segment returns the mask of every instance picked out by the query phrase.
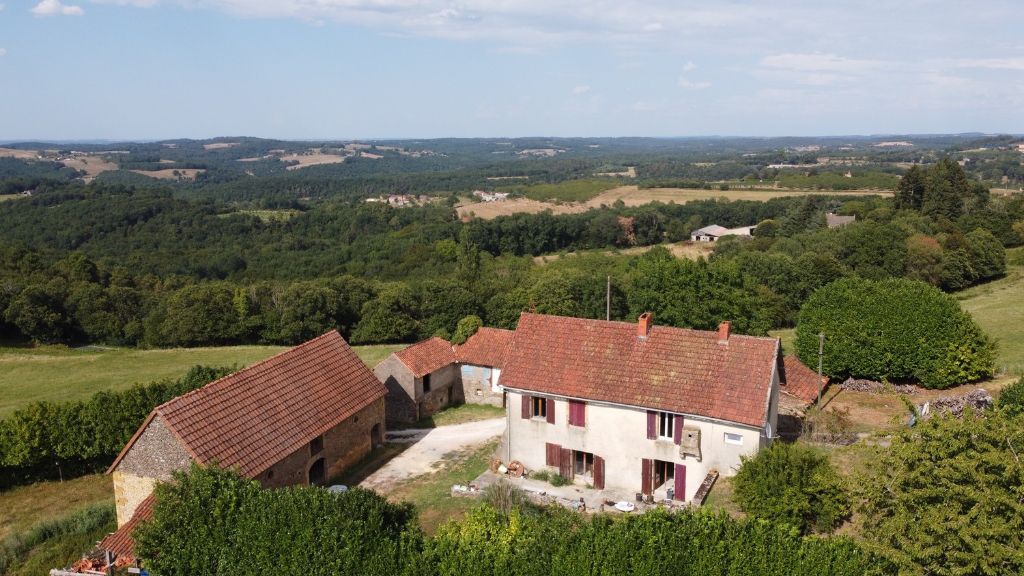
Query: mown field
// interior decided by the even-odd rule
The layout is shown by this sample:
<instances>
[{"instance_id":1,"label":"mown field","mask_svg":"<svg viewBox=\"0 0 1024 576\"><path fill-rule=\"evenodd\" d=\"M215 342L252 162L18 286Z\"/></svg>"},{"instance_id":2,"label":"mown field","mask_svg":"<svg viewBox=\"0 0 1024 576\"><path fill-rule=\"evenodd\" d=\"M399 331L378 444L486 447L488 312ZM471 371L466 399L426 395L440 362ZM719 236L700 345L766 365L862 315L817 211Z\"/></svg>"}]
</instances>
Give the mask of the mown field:
<instances>
[{"instance_id":1,"label":"mown field","mask_svg":"<svg viewBox=\"0 0 1024 576\"><path fill-rule=\"evenodd\" d=\"M973 287L957 294L963 308L969 312L989 335L996 338L999 347L997 364L1000 369L1012 374L1024 374L1024 247L1007 250L1007 274L1004 278L985 284Z\"/></svg>"},{"instance_id":2,"label":"mown field","mask_svg":"<svg viewBox=\"0 0 1024 576\"><path fill-rule=\"evenodd\" d=\"M97 391L122 389L159 379L180 377L193 365L234 366L243 367L277 354L288 348L277 346L243 346L149 350L90 347L75 349L59 346L44 346L33 348L0 348L0 419L20 406L39 400L58 401L85 399ZM355 346L356 353L371 367L402 346L398 345Z\"/></svg>"}]
</instances>

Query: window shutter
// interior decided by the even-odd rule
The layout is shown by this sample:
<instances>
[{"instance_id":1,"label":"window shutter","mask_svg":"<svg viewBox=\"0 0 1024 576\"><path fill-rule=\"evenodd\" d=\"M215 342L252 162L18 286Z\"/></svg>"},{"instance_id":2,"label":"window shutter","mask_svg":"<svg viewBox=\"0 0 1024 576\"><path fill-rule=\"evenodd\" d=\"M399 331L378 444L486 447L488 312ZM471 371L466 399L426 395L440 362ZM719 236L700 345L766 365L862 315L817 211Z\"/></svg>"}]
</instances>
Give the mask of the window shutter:
<instances>
[{"instance_id":1,"label":"window shutter","mask_svg":"<svg viewBox=\"0 0 1024 576\"><path fill-rule=\"evenodd\" d=\"M676 445L681 445L683 425L684 420L682 415L674 415L673 432L673 438Z\"/></svg>"},{"instance_id":2,"label":"window shutter","mask_svg":"<svg viewBox=\"0 0 1024 576\"><path fill-rule=\"evenodd\" d=\"M584 402L578 402L578 416L577 418L578 426L583 427L586 425L586 410L587 404Z\"/></svg>"},{"instance_id":3,"label":"window shutter","mask_svg":"<svg viewBox=\"0 0 1024 576\"><path fill-rule=\"evenodd\" d=\"M549 424L555 424L555 407L554 400L550 398L546 399L546 419Z\"/></svg>"},{"instance_id":4,"label":"window shutter","mask_svg":"<svg viewBox=\"0 0 1024 576\"><path fill-rule=\"evenodd\" d=\"M569 400L569 424L575 426L581 427L585 426L585 411L586 405L583 401Z\"/></svg>"},{"instance_id":5,"label":"window shutter","mask_svg":"<svg viewBox=\"0 0 1024 576\"><path fill-rule=\"evenodd\" d=\"M653 490L652 483L653 461L650 459L642 459L642 467L641 492L645 495L652 494Z\"/></svg>"},{"instance_id":6,"label":"window shutter","mask_svg":"<svg viewBox=\"0 0 1024 576\"><path fill-rule=\"evenodd\" d=\"M521 415L522 419L528 419L532 416L530 413L531 409L530 402L531 404L531 397L527 395L522 395L522 408Z\"/></svg>"},{"instance_id":7,"label":"window shutter","mask_svg":"<svg viewBox=\"0 0 1024 576\"><path fill-rule=\"evenodd\" d=\"M686 466L682 464L675 464L674 477L674 500L685 501L686 479Z\"/></svg>"},{"instance_id":8,"label":"window shutter","mask_svg":"<svg viewBox=\"0 0 1024 576\"><path fill-rule=\"evenodd\" d=\"M653 411L647 411L647 439L656 439L657 435L657 413Z\"/></svg>"},{"instance_id":9,"label":"window shutter","mask_svg":"<svg viewBox=\"0 0 1024 576\"><path fill-rule=\"evenodd\" d=\"M556 444L547 443L545 444L546 452L546 461L545 463L547 466L560 467L561 453L561 446Z\"/></svg>"},{"instance_id":10,"label":"window shutter","mask_svg":"<svg viewBox=\"0 0 1024 576\"><path fill-rule=\"evenodd\" d=\"M594 489L603 490L605 486L605 462L603 458L594 455L594 464L593 475Z\"/></svg>"},{"instance_id":11,"label":"window shutter","mask_svg":"<svg viewBox=\"0 0 1024 576\"><path fill-rule=\"evenodd\" d=\"M567 479L573 479L573 454L571 449L566 448L562 448L560 452L560 456L559 471L560 475Z\"/></svg>"}]
</instances>

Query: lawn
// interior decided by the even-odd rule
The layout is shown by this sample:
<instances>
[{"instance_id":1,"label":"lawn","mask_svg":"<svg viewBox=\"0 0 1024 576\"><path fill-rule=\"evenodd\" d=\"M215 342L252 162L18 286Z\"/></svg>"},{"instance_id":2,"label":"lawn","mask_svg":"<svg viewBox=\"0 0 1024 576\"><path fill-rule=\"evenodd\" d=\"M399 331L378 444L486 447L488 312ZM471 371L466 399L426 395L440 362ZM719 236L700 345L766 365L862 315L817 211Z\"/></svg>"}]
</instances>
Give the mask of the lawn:
<instances>
[{"instance_id":1,"label":"lawn","mask_svg":"<svg viewBox=\"0 0 1024 576\"><path fill-rule=\"evenodd\" d=\"M73 510L104 502L113 503L113 491L111 478L103 474L93 474L61 482L41 482L0 492L0 542L15 532L23 532L40 521L61 516Z\"/></svg>"},{"instance_id":2,"label":"lawn","mask_svg":"<svg viewBox=\"0 0 1024 576\"><path fill-rule=\"evenodd\" d=\"M530 199L541 201L572 202L584 202L593 198L602 192L617 187L620 183L611 179L580 179L550 184L540 184L525 186L515 186L501 187L500 190L521 194Z\"/></svg>"},{"instance_id":3,"label":"lawn","mask_svg":"<svg viewBox=\"0 0 1024 576\"><path fill-rule=\"evenodd\" d=\"M997 368L1011 374L1024 374L1024 247L1007 250L1008 271L1004 278L965 290L956 295L964 309L971 313L980 326L991 336L997 340L998 348Z\"/></svg>"},{"instance_id":4,"label":"lawn","mask_svg":"<svg viewBox=\"0 0 1024 576\"><path fill-rule=\"evenodd\" d=\"M415 429L433 428L439 426L444 426L501 417L505 416L505 409L489 405L475 404L464 404L445 409L431 416L427 417L407 426L399 425L389 425L389 430L408 428Z\"/></svg>"},{"instance_id":5,"label":"lawn","mask_svg":"<svg viewBox=\"0 0 1024 576\"><path fill-rule=\"evenodd\" d=\"M44 346L33 348L0 348L0 419L17 408L33 401L60 401L84 399L101 390L123 389L138 383L145 383L159 379L180 377L194 364L244 367L287 349L279 346L244 346L149 350L90 347L75 349L59 346ZM354 347L355 351L365 363L371 367L402 346L398 344Z\"/></svg>"}]
</instances>

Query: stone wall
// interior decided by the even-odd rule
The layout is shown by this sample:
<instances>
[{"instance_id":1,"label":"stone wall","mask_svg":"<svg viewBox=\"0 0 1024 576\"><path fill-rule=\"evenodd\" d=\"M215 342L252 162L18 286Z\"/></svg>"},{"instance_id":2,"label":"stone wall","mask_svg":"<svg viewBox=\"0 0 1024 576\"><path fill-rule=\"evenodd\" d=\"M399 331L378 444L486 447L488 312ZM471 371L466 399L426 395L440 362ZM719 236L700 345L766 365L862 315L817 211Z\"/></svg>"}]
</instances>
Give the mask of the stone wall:
<instances>
[{"instance_id":1,"label":"stone wall","mask_svg":"<svg viewBox=\"0 0 1024 576\"><path fill-rule=\"evenodd\" d=\"M459 365L451 364L433 372L430 376L430 392L423 393L423 378L416 379L416 388L420 395L418 399L418 418L425 418L451 405L463 402Z\"/></svg>"},{"instance_id":2,"label":"stone wall","mask_svg":"<svg viewBox=\"0 0 1024 576\"><path fill-rule=\"evenodd\" d=\"M502 389L495 390L493 382L500 381L500 369L465 364L461 366L461 400L466 403L473 404L487 404L502 408L504 404L504 393Z\"/></svg>"},{"instance_id":3,"label":"stone wall","mask_svg":"<svg viewBox=\"0 0 1024 576\"><path fill-rule=\"evenodd\" d=\"M416 388L416 380L413 375L408 369L393 353L374 368L374 373L387 389L386 404L386 418L388 422L397 423L411 423L418 420L418 408L415 400Z\"/></svg>"},{"instance_id":4,"label":"stone wall","mask_svg":"<svg viewBox=\"0 0 1024 576\"><path fill-rule=\"evenodd\" d=\"M295 485L305 485L309 483L309 470L318 459L324 458L327 480L332 479L368 454L373 447L373 442L382 443L385 430L385 401L383 397L323 434L323 446L320 452L312 455L310 444L304 445L259 475L258 479L264 487L273 488Z\"/></svg>"},{"instance_id":5,"label":"stone wall","mask_svg":"<svg viewBox=\"0 0 1024 576\"><path fill-rule=\"evenodd\" d=\"M112 473L113 478L118 525L122 525L130 519L138 505L150 494L156 481L166 481L171 479L174 471L187 468L192 461L191 457L160 417L154 417Z\"/></svg>"}]
</instances>

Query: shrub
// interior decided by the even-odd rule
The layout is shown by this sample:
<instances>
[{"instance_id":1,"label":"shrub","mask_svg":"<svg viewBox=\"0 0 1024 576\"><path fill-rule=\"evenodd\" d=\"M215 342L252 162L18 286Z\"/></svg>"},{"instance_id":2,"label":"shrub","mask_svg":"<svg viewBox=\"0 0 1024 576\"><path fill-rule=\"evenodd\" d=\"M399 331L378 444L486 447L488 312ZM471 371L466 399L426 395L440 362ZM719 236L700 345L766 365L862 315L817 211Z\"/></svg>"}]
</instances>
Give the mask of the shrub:
<instances>
[{"instance_id":1,"label":"shrub","mask_svg":"<svg viewBox=\"0 0 1024 576\"><path fill-rule=\"evenodd\" d=\"M963 419L942 415L922 421L912 428L901 428L893 435L890 447L880 449L866 477L857 487L862 533L865 539L895 566L886 573L951 575L974 574L1024 574L1024 533L1021 529L1024 518L1024 415L995 411L982 413L966 410Z\"/></svg>"},{"instance_id":2,"label":"shrub","mask_svg":"<svg viewBox=\"0 0 1024 576\"><path fill-rule=\"evenodd\" d=\"M796 353L805 362L817 363L818 333L825 332L824 372L834 378L858 377L879 380L915 380L929 388L944 388L990 376L994 373L995 345L952 297L924 283L905 279L873 281L856 278L845 278L827 285L814 292L801 309L796 332Z\"/></svg>"},{"instance_id":3,"label":"shrub","mask_svg":"<svg viewBox=\"0 0 1024 576\"><path fill-rule=\"evenodd\" d=\"M554 487L559 487L567 485L571 483L571 481L560 474L551 475L550 482Z\"/></svg>"},{"instance_id":4,"label":"shrub","mask_svg":"<svg viewBox=\"0 0 1024 576\"><path fill-rule=\"evenodd\" d=\"M1022 377L1015 382L1004 388L997 399L997 407L1014 414L1024 413L1024 377Z\"/></svg>"},{"instance_id":5,"label":"shrub","mask_svg":"<svg viewBox=\"0 0 1024 576\"><path fill-rule=\"evenodd\" d=\"M818 532L829 532L836 528L850 512L850 500L843 481L836 472L825 455L805 445L776 442L769 448L761 451L753 458L745 458L734 482L736 495L741 508L753 516L789 524L799 529L801 533Z\"/></svg>"},{"instance_id":6,"label":"shrub","mask_svg":"<svg viewBox=\"0 0 1024 576\"><path fill-rule=\"evenodd\" d=\"M0 543L0 575L5 574L10 567L18 562L29 550L51 540L65 536L85 534L106 527L111 531L115 526L115 510L112 504L103 503L84 508L63 517L43 521L35 525L25 532L11 534Z\"/></svg>"},{"instance_id":7,"label":"shrub","mask_svg":"<svg viewBox=\"0 0 1024 576\"><path fill-rule=\"evenodd\" d=\"M551 476L550 471L541 469L530 473L529 477L536 480L543 481L549 481Z\"/></svg>"},{"instance_id":8,"label":"shrub","mask_svg":"<svg viewBox=\"0 0 1024 576\"><path fill-rule=\"evenodd\" d=\"M453 344L459 345L465 343L479 328L483 326L483 321L479 316L471 315L461 319L457 324L455 333L451 340Z\"/></svg>"},{"instance_id":9,"label":"shrub","mask_svg":"<svg viewBox=\"0 0 1024 576\"><path fill-rule=\"evenodd\" d=\"M499 482L486 487L483 493L483 501L502 513L507 515L513 510L519 508L527 502L525 494L522 490L512 485L502 478Z\"/></svg>"}]
</instances>

